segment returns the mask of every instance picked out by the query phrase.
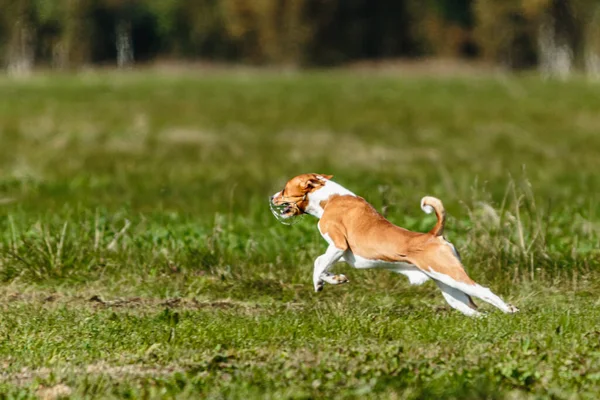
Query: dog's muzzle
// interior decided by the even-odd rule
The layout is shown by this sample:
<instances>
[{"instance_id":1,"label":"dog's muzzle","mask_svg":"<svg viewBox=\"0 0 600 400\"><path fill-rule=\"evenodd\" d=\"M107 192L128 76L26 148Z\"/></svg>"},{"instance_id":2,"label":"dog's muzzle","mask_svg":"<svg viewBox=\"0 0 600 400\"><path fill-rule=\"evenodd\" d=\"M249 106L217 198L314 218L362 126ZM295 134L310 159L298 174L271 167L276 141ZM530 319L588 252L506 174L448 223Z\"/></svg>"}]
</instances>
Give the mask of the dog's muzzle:
<instances>
[{"instance_id":1,"label":"dog's muzzle","mask_svg":"<svg viewBox=\"0 0 600 400\"><path fill-rule=\"evenodd\" d=\"M289 202L285 202L280 204L274 204L272 196L269 200L269 204L270 210L274 217L281 223L287 225L292 225L300 221L303 218L301 218L304 214L297 215L294 211L298 208L297 204Z\"/></svg>"}]
</instances>

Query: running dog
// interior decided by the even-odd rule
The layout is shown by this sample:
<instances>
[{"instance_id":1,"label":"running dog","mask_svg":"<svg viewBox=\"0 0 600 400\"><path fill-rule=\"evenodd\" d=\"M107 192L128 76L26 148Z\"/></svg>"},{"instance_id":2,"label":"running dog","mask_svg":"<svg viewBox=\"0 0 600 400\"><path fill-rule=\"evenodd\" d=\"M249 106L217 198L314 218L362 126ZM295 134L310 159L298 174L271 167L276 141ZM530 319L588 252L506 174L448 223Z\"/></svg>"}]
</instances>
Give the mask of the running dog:
<instances>
[{"instance_id":1,"label":"running dog","mask_svg":"<svg viewBox=\"0 0 600 400\"><path fill-rule=\"evenodd\" d=\"M449 305L468 316L481 315L471 297L476 297L493 305L506 313L514 313L520 311L514 306L506 303L487 288L481 286L472 280L465 271L458 253L453 245L442 236L446 220L444 207L439 199L427 196L421 200L421 208L427 213L435 212L438 221L429 233L413 232L392 224L374 209L367 201L331 180L332 176L312 173L297 176L288 181L283 190L270 197L270 208L274 215L284 223L301 214L309 214L319 219L318 226L320 233L328 244L326 252L314 261L313 280L315 291L322 291L325 283L335 285L349 282L344 275L328 272L336 262L345 262L358 269L379 268L390 270L407 276L411 284L419 285L431 279L436 283Z\"/></svg>"}]
</instances>

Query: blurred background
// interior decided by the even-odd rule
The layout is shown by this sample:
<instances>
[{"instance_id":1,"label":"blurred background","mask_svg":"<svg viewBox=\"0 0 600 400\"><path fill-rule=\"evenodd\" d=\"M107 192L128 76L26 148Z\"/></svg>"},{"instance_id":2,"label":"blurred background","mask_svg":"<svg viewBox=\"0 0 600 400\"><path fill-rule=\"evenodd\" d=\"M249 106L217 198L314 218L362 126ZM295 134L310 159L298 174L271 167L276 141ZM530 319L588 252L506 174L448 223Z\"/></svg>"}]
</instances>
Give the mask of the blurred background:
<instances>
[{"instance_id":1,"label":"blurred background","mask_svg":"<svg viewBox=\"0 0 600 400\"><path fill-rule=\"evenodd\" d=\"M600 391L600 78L600 55L600 0L0 0L0 399L46 398L44 390L58 387L77 398L331 399L336 398L470 399L597 398ZM334 272L346 274L352 283L313 293L313 261L327 249L312 217L290 227L278 223L269 211L268 196L282 189L288 179L305 171L334 175L334 180L363 197L392 222L410 230L428 232L436 219L421 212L419 202L425 194L441 198L449 216L445 236L456 246L471 277L523 311L513 318L491 312L486 320L469 321L448 307L433 281L418 288L388 271L359 271L340 263Z\"/></svg>"},{"instance_id":2,"label":"blurred background","mask_svg":"<svg viewBox=\"0 0 600 400\"><path fill-rule=\"evenodd\" d=\"M508 69L539 69L543 74L563 76L579 71L594 76L600 75L600 1L594 0L259 0L0 0L0 58L10 73L25 74L37 67L63 69L112 65L123 67L160 61L201 61L294 67L331 66L367 60L438 58L457 60L481 61Z\"/></svg>"}]
</instances>

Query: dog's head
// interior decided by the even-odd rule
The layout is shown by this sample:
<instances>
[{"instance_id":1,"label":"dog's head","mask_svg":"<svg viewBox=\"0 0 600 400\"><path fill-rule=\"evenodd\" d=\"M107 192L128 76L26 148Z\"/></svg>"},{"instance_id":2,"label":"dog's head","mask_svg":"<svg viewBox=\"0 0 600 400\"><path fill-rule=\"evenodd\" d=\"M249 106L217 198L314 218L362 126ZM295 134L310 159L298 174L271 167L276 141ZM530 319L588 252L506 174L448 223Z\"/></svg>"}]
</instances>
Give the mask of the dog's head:
<instances>
[{"instance_id":1,"label":"dog's head","mask_svg":"<svg viewBox=\"0 0 600 400\"><path fill-rule=\"evenodd\" d=\"M310 173L296 176L287 182L283 190L274 194L270 199L270 207L273 214L281 223L289 223L290 218L300 215L304 213L309 204L309 194L318 190L324 186L328 180L332 178L332 175L316 174Z\"/></svg>"}]
</instances>

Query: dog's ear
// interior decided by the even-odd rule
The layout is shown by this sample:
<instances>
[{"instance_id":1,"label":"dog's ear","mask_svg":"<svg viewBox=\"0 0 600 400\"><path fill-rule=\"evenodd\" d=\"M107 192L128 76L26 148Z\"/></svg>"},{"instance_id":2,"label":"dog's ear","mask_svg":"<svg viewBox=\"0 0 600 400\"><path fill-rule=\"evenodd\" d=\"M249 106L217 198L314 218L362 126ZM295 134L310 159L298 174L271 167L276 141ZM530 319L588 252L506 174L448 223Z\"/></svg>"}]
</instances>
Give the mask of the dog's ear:
<instances>
[{"instance_id":1,"label":"dog's ear","mask_svg":"<svg viewBox=\"0 0 600 400\"><path fill-rule=\"evenodd\" d=\"M305 180L301 183L301 187L306 190L315 189L319 188L325 185L326 181L332 178L334 176L330 175L318 174L312 173L305 177Z\"/></svg>"},{"instance_id":2,"label":"dog's ear","mask_svg":"<svg viewBox=\"0 0 600 400\"><path fill-rule=\"evenodd\" d=\"M313 174L307 178L302 184L303 189L315 189L323 186L324 184L323 180L320 175L314 174Z\"/></svg>"}]
</instances>

